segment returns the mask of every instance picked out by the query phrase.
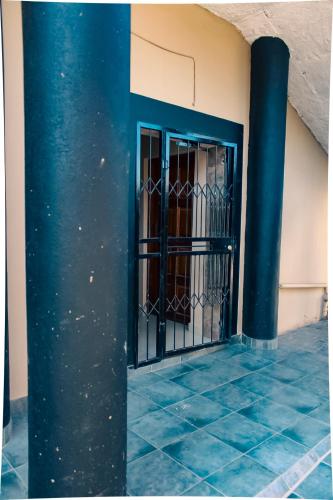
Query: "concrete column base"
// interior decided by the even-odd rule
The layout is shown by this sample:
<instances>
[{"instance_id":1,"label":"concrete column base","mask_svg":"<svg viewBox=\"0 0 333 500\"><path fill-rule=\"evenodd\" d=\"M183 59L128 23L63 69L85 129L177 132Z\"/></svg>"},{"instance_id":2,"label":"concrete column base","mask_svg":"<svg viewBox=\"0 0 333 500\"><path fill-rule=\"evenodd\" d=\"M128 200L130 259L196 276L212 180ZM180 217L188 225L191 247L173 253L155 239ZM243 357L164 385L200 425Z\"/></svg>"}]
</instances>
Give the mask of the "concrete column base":
<instances>
[{"instance_id":1,"label":"concrete column base","mask_svg":"<svg viewBox=\"0 0 333 500\"><path fill-rule=\"evenodd\" d=\"M241 339L241 343L245 345L249 348L255 350L276 350L278 347L278 337L277 337L273 339L266 340L268 339L256 339L248 336L243 333L242 334Z\"/></svg>"}]
</instances>

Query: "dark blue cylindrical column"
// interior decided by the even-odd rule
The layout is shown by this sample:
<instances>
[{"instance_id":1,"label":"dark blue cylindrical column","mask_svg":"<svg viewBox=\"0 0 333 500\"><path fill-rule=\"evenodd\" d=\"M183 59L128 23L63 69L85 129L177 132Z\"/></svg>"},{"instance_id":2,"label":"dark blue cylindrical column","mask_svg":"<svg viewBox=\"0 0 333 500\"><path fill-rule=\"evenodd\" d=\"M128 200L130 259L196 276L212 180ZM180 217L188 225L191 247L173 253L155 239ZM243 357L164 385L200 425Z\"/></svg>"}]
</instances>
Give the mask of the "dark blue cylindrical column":
<instances>
[{"instance_id":1,"label":"dark blue cylindrical column","mask_svg":"<svg viewBox=\"0 0 333 500\"><path fill-rule=\"evenodd\" d=\"M126 460L126 400L127 366L126 354L128 289L127 285L128 207L128 175L129 159L128 136L130 65L130 6L122 4L98 4L23 2L25 117L27 314L28 326L29 390L29 497L116 496L125 494Z\"/></svg>"},{"instance_id":2,"label":"dark blue cylindrical column","mask_svg":"<svg viewBox=\"0 0 333 500\"><path fill-rule=\"evenodd\" d=\"M287 99L289 56L288 48L280 38L262 37L255 41L251 48L251 82L249 151L247 181L247 194L243 312L243 325L244 341L254 346L271 348L277 345L277 326L279 271L282 210Z\"/></svg>"}]
</instances>

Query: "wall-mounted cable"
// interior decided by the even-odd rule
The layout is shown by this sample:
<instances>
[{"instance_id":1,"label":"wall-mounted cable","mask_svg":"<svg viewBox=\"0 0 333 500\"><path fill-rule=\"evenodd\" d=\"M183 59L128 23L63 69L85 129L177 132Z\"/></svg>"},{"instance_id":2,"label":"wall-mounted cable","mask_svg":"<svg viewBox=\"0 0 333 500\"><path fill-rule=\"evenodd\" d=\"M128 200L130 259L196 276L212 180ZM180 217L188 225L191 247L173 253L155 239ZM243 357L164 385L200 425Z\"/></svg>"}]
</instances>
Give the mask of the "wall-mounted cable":
<instances>
[{"instance_id":1,"label":"wall-mounted cable","mask_svg":"<svg viewBox=\"0 0 333 500\"><path fill-rule=\"evenodd\" d=\"M162 46L138 34L134 32L131 32L132 35L160 49L173 54L189 59L193 62L193 98L192 105L195 106L196 102L196 63L194 57L189 55L172 50Z\"/></svg>"}]
</instances>

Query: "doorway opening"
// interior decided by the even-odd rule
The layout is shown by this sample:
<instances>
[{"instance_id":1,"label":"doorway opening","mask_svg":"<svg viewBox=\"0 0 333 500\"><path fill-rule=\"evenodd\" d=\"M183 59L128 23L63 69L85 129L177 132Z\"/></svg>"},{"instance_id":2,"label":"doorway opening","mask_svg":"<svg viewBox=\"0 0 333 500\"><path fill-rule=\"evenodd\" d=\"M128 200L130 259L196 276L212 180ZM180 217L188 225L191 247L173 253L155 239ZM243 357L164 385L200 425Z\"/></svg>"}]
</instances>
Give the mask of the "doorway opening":
<instances>
[{"instance_id":1,"label":"doorway opening","mask_svg":"<svg viewBox=\"0 0 333 500\"><path fill-rule=\"evenodd\" d=\"M167 356L220 343L228 339L231 334L233 259L235 247L233 197L233 182L236 157L236 146L214 139L164 130L158 127L143 125L139 127L137 166L137 250L138 269L137 298L138 311L136 321L136 366L158 361Z\"/></svg>"}]
</instances>

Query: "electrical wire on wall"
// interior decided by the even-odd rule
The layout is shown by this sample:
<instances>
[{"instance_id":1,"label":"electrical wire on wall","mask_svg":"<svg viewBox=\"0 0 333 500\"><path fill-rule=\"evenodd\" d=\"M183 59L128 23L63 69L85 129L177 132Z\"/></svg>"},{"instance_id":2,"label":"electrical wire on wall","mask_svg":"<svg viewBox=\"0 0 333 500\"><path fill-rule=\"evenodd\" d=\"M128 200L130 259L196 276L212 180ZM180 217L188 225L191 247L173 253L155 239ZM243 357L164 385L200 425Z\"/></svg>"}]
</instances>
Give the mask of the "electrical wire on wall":
<instances>
[{"instance_id":1,"label":"electrical wire on wall","mask_svg":"<svg viewBox=\"0 0 333 500\"><path fill-rule=\"evenodd\" d=\"M170 53L173 54L189 59L193 62L193 97L192 106L195 106L196 102L196 63L194 57L189 55L172 50L162 46L138 34L134 32L131 32L132 35L160 49Z\"/></svg>"}]
</instances>

